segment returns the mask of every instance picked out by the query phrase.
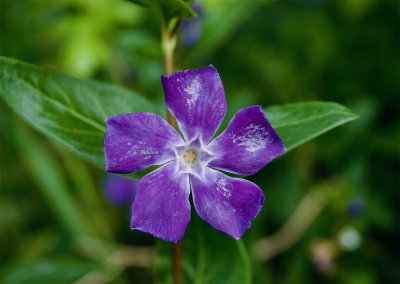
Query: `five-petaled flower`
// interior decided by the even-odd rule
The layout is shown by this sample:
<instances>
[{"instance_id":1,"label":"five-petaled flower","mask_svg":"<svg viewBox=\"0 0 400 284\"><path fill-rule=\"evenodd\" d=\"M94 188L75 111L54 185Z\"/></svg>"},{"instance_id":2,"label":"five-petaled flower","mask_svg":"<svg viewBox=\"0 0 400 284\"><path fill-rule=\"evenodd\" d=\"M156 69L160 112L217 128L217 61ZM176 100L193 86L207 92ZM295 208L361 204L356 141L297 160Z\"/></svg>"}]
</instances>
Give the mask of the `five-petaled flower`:
<instances>
[{"instance_id":1,"label":"five-petaled flower","mask_svg":"<svg viewBox=\"0 0 400 284\"><path fill-rule=\"evenodd\" d=\"M167 108L175 117L184 138L160 116L150 113L132 113L113 115L106 120L107 128L104 140L105 146L106 171L116 173L129 173L144 169L152 165L163 165L146 175L141 180L132 207L131 228L146 232L168 241L177 242L182 239L190 219L191 206L189 200L190 191L196 211L200 217L216 229L221 231L236 239L240 238L261 209L264 199L264 194L258 186L247 180L229 177L216 169L240 175L253 175L273 159L284 152L285 148L281 140L266 118L260 106L252 106L241 109L235 114L225 131L210 142L225 116L227 104L222 83L217 70L212 66L200 69L175 72L168 77L161 76Z\"/></svg>"}]
</instances>

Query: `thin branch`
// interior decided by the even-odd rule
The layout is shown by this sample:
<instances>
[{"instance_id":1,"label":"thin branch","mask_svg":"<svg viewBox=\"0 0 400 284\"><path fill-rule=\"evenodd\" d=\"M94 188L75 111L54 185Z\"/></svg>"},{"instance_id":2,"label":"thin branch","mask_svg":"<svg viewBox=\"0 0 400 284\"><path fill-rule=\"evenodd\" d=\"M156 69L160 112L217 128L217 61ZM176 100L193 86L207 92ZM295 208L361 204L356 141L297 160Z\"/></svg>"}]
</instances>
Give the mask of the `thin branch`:
<instances>
[{"instance_id":1,"label":"thin branch","mask_svg":"<svg viewBox=\"0 0 400 284\"><path fill-rule=\"evenodd\" d=\"M266 261L288 249L298 241L304 234L321 212L325 206L327 201L327 194L331 186L323 184L318 186L307 194L300 203L286 223L277 231L271 235L259 240L253 245L252 250L254 257L260 261Z\"/></svg>"},{"instance_id":2,"label":"thin branch","mask_svg":"<svg viewBox=\"0 0 400 284\"><path fill-rule=\"evenodd\" d=\"M181 244L180 242L178 243L173 243L172 246L172 260L173 268L172 266L173 272L173 276L174 276L173 280L174 284L179 284L183 283L182 279L181 258Z\"/></svg>"},{"instance_id":3,"label":"thin branch","mask_svg":"<svg viewBox=\"0 0 400 284\"><path fill-rule=\"evenodd\" d=\"M173 19L170 23L166 23L164 17L161 20L161 41L162 49L164 57L164 71L167 76L174 72L174 51L176 46L177 36L177 29L178 31L180 21L177 19ZM172 243L172 260L173 284L181 284L182 282L181 252L181 243ZM177 124L176 120L167 108L167 121L177 130Z\"/></svg>"}]
</instances>

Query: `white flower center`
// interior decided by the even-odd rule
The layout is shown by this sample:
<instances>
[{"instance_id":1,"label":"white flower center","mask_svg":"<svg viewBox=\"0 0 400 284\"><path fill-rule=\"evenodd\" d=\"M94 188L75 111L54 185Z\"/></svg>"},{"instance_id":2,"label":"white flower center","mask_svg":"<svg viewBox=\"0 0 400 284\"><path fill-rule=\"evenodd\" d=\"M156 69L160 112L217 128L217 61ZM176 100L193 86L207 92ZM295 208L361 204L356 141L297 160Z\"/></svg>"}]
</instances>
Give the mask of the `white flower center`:
<instances>
[{"instance_id":1,"label":"white flower center","mask_svg":"<svg viewBox=\"0 0 400 284\"><path fill-rule=\"evenodd\" d=\"M193 174L199 176L204 173L204 169L208 164L214 157L213 154L208 151L207 148L202 145L202 143L193 143L193 141L188 142L183 145L177 145L175 149L176 158L177 164L177 169L180 173L184 173Z\"/></svg>"},{"instance_id":2,"label":"white flower center","mask_svg":"<svg viewBox=\"0 0 400 284\"><path fill-rule=\"evenodd\" d=\"M192 146L185 146L182 150L180 154L180 160L182 164L183 165L187 168L191 168L197 166L201 163L201 150L196 147Z\"/></svg>"}]
</instances>

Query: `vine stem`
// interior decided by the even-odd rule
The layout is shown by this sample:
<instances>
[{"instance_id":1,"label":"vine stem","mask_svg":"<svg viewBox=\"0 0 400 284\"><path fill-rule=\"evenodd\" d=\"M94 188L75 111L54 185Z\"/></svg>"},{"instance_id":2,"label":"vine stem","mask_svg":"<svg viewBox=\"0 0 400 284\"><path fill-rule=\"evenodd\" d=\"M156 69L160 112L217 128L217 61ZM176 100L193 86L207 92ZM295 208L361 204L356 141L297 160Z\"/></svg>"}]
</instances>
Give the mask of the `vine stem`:
<instances>
[{"instance_id":1,"label":"vine stem","mask_svg":"<svg viewBox=\"0 0 400 284\"><path fill-rule=\"evenodd\" d=\"M164 59L164 67L165 75L169 75L174 72L174 52L176 45L176 33L179 26L179 20L175 19L171 20L170 22L166 22L164 18L161 21L161 43ZM182 279L181 256L182 252L181 243L179 242L177 243L172 243L172 255L172 262L173 284L183 284ZM171 112L167 108L167 121L177 130L177 123L174 117Z\"/></svg>"},{"instance_id":2,"label":"vine stem","mask_svg":"<svg viewBox=\"0 0 400 284\"><path fill-rule=\"evenodd\" d=\"M169 76L170 74L174 72L174 52L176 45L177 38L176 33L178 29L180 21L176 19L171 20L169 23L166 23L165 19L161 19L161 32L162 30L161 39L161 45L163 53L164 59L164 67L165 75ZM177 130L177 124L176 120L172 114L167 110L167 121Z\"/></svg>"},{"instance_id":3,"label":"vine stem","mask_svg":"<svg viewBox=\"0 0 400 284\"><path fill-rule=\"evenodd\" d=\"M182 280L181 261L181 253L182 247L181 249L181 244L180 242L178 243L172 243L172 264L173 280L174 284L182 284Z\"/></svg>"}]
</instances>

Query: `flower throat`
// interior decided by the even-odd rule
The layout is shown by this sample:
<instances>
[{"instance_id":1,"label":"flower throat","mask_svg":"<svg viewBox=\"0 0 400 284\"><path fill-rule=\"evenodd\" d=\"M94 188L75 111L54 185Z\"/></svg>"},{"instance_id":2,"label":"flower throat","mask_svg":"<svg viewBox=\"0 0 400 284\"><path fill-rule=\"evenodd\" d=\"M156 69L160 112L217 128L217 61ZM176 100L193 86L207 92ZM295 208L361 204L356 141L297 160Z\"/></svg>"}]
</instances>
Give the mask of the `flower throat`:
<instances>
[{"instance_id":1,"label":"flower throat","mask_svg":"<svg viewBox=\"0 0 400 284\"><path fill-rule=\"evenodd\" d=\"M186 162L190 163L194 163L196 159L196 154L193 150L189 150L184 153L184 158Z\"/></svg>"}]
</instances>

